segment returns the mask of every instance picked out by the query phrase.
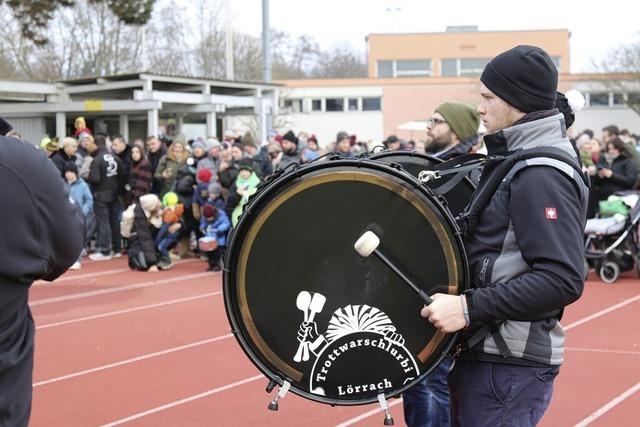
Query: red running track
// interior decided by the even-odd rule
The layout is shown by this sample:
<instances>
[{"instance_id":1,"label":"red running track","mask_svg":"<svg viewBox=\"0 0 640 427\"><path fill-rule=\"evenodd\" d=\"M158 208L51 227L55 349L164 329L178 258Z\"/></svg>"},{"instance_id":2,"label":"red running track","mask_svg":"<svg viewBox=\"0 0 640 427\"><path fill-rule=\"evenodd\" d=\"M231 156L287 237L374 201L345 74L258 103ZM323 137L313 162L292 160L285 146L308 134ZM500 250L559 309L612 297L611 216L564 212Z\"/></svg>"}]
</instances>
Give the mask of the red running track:
<instances>
[{"instance_id":1,"label":"red running track","mask_svg":"<svg viewBox=\"0 0 640 427\"><path fill-rule=\"evenodd\" d=\"M170 271L153 274L128 271L124 258L102 262L85 262L81 271L67 273L53 284L37 283L32 287L30 300L37 327L32 426L92 426L115 425L148 426L252 426L276 423L286 426L382 425L382 415L376 405L356 407L331 407L310 402L289 393L276 414L265 409L271 398L263 391L267 381L247 359L230 333L223 305L220 273L205 273L205 263L198 260L181 261ZM640 281L629 275L612 286L604 284L592 276L580 301L567 309L563 321L568 330L566 361L557 380L552 404L540 425L548 426L596 425L632 425L640 416L640 306ZM394 400L392 411L397 425L402 425L401 400Z\"/></svg>"}]
</instances>

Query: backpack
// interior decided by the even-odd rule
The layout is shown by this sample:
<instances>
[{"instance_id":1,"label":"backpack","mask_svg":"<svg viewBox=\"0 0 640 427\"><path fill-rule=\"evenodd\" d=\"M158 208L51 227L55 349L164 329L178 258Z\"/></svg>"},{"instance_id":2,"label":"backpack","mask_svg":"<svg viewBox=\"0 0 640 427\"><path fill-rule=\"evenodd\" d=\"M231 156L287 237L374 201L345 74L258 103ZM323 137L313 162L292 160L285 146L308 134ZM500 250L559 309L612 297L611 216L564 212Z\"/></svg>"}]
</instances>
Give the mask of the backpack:
<instances>
[{"instance_id":1,"label":"backpack","mask_svg":"<svg viewBox=\"0 0 640 427\"><path fill-rule=\"evenodd\" d=\"M133 227L135 218L134 210L137 204L132 204L123 212L121 221L120 222L120 233L123 238L127 238L131 237Z\"/></svg>"}]
</instances>

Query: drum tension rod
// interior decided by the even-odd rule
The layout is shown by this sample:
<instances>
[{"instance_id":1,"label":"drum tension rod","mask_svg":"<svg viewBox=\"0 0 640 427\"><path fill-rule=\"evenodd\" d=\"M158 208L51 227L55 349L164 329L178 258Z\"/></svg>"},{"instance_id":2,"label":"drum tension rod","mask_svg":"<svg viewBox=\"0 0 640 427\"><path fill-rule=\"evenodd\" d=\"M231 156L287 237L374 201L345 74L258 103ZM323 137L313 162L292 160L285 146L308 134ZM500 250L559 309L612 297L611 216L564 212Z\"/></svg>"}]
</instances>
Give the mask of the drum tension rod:
<instances>
[{"instance_id":1,"label":"drum tension rod","mask_svg":"<svg viewBox=\"0 0 640 427\"><path fill-rule=\"evenodd\" d=\"M394 421L391 415L389 410L389 406L384 395L384 393L381 393L377 396L379 404L381 408L384 412L385 416L383 424L386 426L392 426L394 425Z\"/></svg>"},{"instance_id":2,"label":"drum tension rod","mask_svg":"<svg viewBox=\"0 0 640 427\"><path fill-rule=\"evenodd\" d=\"M274 411L278 411L279 407L279 403L278 405L279 400L283 399L289 390L290 386L291 386L290 382L289 382L285 380L279 390L275 398L269 403L268 408L269 410Z\"/></svg>"}]
</instances>

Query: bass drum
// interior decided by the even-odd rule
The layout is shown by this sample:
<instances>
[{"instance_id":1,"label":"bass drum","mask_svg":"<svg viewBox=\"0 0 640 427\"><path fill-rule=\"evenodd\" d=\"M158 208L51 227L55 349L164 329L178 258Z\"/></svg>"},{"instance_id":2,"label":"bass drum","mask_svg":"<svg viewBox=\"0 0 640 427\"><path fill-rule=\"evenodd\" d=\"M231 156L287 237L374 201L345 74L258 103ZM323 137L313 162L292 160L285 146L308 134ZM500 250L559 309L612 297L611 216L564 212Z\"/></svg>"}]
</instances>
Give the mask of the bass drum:
<instances>
[{"instance_id":1,"label":"bass drum","mask_svg":"<svg viewBox=\"0 0 640 427\"><path fill-rule=\"evenodd\" d=\"M381 162L338 159L308 165L287 173L264 186L249 202L230 238L223 279L226 311L235 335L246 354L269 379L282 385L286 380L294 393L312 400L333 405L354 405L374 402L379 394L395 396L427 375L441 360L452 346L455 336L441 333L419 315L423 304L418 296L374 255L364 258L355 251L354 244L366 230L373 230L381 239L379 249L407 276L429 293L459 294L468 288L468 265L456 224L444 204L416 179L402 170Z\"/></svg>"},{"instance_id":2,"label":"bass drum","mask_svg":"<svg viewBox=\"0 0 640 427\"><path fill-rule=\"evenodd\" d=\"M387 163L393 163L398 164L413 176L418 177L419 173L424 170L431 170L443 161L436 157L411 151L383 151L369 156L370 159ZM471 199L472 195L475 190L475 186L469 178L465 177L462 181L455 186L451 191L443 195L453 215L456 216L462 213ZM426 185L433 189L445 184L453 175L449 175L436 180L429 181Z\"/></svg>"}]
</instances>

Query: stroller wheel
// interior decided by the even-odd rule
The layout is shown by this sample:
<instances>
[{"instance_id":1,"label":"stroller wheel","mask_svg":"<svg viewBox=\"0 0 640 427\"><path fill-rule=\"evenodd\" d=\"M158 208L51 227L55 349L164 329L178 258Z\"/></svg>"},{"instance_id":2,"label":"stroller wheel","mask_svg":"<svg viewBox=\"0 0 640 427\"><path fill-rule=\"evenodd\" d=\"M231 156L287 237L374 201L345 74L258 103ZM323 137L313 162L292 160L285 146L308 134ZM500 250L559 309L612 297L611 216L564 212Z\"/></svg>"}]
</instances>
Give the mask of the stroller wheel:
<instances>
[{"instance_id":1,"label":"stroller wheel","mask_svg":"<svg viewBox=\"0 0 640 427\"><path fill-rule=\"evenodd\" d=\"M606 261L600 266L599 274L602 280L606 283L611 284L615 282L618 278L620 273L620 269L618 265L614 262L610 261Z\"/></svg>"}]
</instances>

